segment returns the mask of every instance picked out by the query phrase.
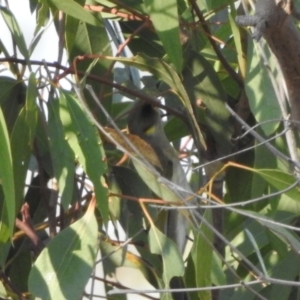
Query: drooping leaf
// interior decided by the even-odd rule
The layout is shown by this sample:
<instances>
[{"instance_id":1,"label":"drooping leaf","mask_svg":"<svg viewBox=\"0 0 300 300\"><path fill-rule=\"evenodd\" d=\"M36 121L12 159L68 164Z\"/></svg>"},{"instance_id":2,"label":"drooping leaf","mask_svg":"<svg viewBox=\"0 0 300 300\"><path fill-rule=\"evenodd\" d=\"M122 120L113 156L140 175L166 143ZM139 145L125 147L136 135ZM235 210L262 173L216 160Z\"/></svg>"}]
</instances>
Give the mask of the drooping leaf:
<instances>
[{"instance_id":1,"label":"drooping leaf","mask_svg":"<svg viewBox=\"0 0 300 300\"><path fill-rule=\"evenodd\" d=\"M107 191L102 182L104 173L106 172L106 165L103 159L105 157L101 141L94 125L93 126L84 109L74 97L71 93L62 91L62 94L60 100L60 117L64 127L65 134L65 138L74 152L75 153L75 157L79 162L93 183L98 206L105 223L108 221L109 215L107 195Z\"/></svg>"},{"instance_id":2,"label":"drooping leaf","mask_svg":"<svg viewBox=\"0 0 300 300\"><path fill-rule=\"evenodd\" d=\"M184 275L184 265L182 257L175 243L164 235L161 231L152 224L149 233L149 244L151 253L157 254L161 255L163 268L163 281L166 288L168 288L170 280L174 277L180 277Z\"/></svg>"},{"instance_id":3,"label":"drooping leaf","mask_svg":"<svg viewBox=\"0 0 300 300\"><path fill-rule=\"evenodd\" d=\"M8 224L8 215L6 205L6 201L5 203L4 198L3 189L1 185L0 186L0 264L1 268L4 268L5 264L10 248L10 242L9 238L11 233L11 230Z\"/></svg>"},{"instance_id":4,"label":"drooping leaf","mask_svg":"<svg viewBox=\"0 0 300 300\"><path fill-rule=\"evenodd\" d=\"M289 247L293 249L296 253L300 253L300 241L298 237L296 235L285 228L277 224L275 224L271 222L264 221L264 220L260 218L260 219L256 220L271 231L278 237ZM253 213L252 213L252 214L256 215Z\"/></svg>"},{"instance_id":5,"label":"drooping leaf","mask_svg":"<svg viewBox=\"0 0 300 300\"><path fill-rule=\"evenodd\" d=\"M114 166L113 169L113 174L123 195L139 198L145 198L152 199L153 195L150 189L137 173L132 169L120 166ZM122 211L119 221L124 229L128 236L134 236L139 228L143 228L144 220L144 215L139 203L136 201L131 201L126 199L122 199ZM150 206L148 208L148 212L153 219L157 219L158 210Z\"/></svg>"},{"instance_id":6,"label":"drooping leaf","mask_svg":"<svg viewBox=\"0 0 300 300\"><path fill-rule=\"evenodd\" d=\"M32 265L32 258L30 250L24 251L21 250L19 254L14 258L13 262L10 266L8 273L11 281L18 290L18 291L23 292L23 293L28 291L28 284L27 284L29 273L31 269Z\"/></svg>"},{"instance_id":7,"label":"drooping leaf","mask_svg":"<svg viewBox=\"0 0 300 300\"><path fill-rule=\"evenodd\" d=\"M66 140L62 123L60 119L59 110L59 104L58 100L53 100L48 102L49 119L48 123L49 141L54 172L54 174L58 182L59 194L61 198L61 203L66 210L71 201L73 192L75 171L75 156L70 146Z\"/></svg>"},{"instance_id":8,"label":"drooping leaf","mask_svg":"<svg viewBox=\"0 0 300 300\"><path fill-rule=\"evenodd\" d=\"M81 73L77 75L79 79L84 85L90 85L97 96L103 100L102 103L106 110L106 111L111 112L112 97L111 96L112 89L110 86L101 84L96 80L86 76L87 75L93 76L95 78L103 76L108 80L113 81L113 74L109 70L110 62L100 58L100 56L112 55L111 44L104 24L97 26L93 26L87 23L79 22L70 15L66 20L65 34L66 38L66 46L68 54L69 62L72 66L75 58L81 56L86 58L79 61L76 65L77 71ZM106 121L106 117L89 92L83 90L86 102L97 121L103 125ZM99 58L89 58L89 54L95 56L99 55Z\"/></svg>"},{"instance_id":9,"label":"drooping leaf","mask_svg":"<svg viewBox=\"0 0 300 300\"><path fill-rule=\"evenodd\" d=\"M279 279L293 281L296 279L299 274L299 264L295 263L298 261L299 257L295 255L296 254L290 251L286 256L275 265L274 266L271 276ZM270 292L269 299L275 300L290 299L289 296L291 292L292 288L292 286L286 285L279 285L273 284Z\"/></svg>"},{"instance_id":10,"label":"drooping leaf","mask_svg":"<svg viewBox=\"0 0 300 300\"><path fill-rule=\"evenodd\" d=\"M97 246L97 239L98 225L94 213L95 203L92 201L83 217L62 231L54 238L50 241L46 248L42 251L31 270L28 283L30 293L44 300L59 299L79 299L82 295L86 284L91 274L98 247Z\"/></svg>"},{"instance_id":11,"label":"drooping leaf","mask_svg":"<svg viewBox=\"0 0 300 300\"><path fill-rule=\"evenodd\" d=\"M274 89L270 76L271 76L266 67L261 53L262 49L260 49L258 44L251 40L248 42L248 56L249 60L248 65L245 82L245 89L252 112L258 122L262 122L275 119L275 121L264 123L260 126L267 136L273 133L279 125L279 121L281 117L281 112ZM269 50L265 47L268 57L272 57L271 64L274 64L274 57L268 52Z\"/></svg>"},{"instance_id":12,"label":"drooping leaf","mask_svg":"<svg viewBox=\"0 0 300 300\"><path fill-rule=\"evenodd\" d=\"M197 119L208 127L212 136L214 137L218 153L223 156L231 153L232 149L231 137L233 130L229 119L230 115L225 106L226 100L225 92L217 75L211 64L200 54L192 51L187 65L183 71L183 82L190 100L195 106L199 106Z\"/></svg>"},{"instance_id":13,"label":"drooping leaf","mask_svg":"<svg viewBox=\"0 0 300 300\"><path fill-rule=\"evenodd\" d=\"M26 88L23 83L19 81L12 78L3 76L4 77L0 77L0 103L6 122L9 133L12 131L14 124L25 102L26 96Z\"/></svg>"},{"instance_id":14,"label":"drooping leaf","mask_svg":"<svg viewBox=\"0 0 300 300\"><path fill-rule=\"evenodd\" d=\"M212 260L213 254L212 245L214 236L212 230L206 225L203 222L200 226L199 231L194 231L195 238L193 247L192 252L192 258L194 263L195 269L195 274L196 278L195 279L197 287L203 287L212 285L211 279L212 269ZM201 291L197 293L201 299L206 300L211 300L211 291ZM206 210L203 217L212 225L212 219L211 210Z\"/></svg>"},{"instance_id":15,"label":"drooping leaf","mask_svg":"<svg viewBox=\"0 0 300 300\"><path fill-rule=\"evenodd\" d=\"M225 285L226 283L226 277L222 268L222 259L214 252L213 251L212 264L212 269L211 278L212 284L217 285Z\"/></svg>"},{"instance_id":16,"label":"drooping leaf","mask_svg":"<svg viewBox=\"0 0 300 300\"><path fill-rule=\"evenodd\" d=\"M37 17L37 25L35 31L36 34L41 28L41 27L47 25L45 24L49 18L50 13L49 6L47 2L47 0L42 0L37 4L39 4L38 8ZM33 51L34 47L31 47L31 51Z\"/></svg>"},{"instance_id":17,"label":"drooping leaf","mask_svg":"<svg viewBox=\"0 0 300 300\"><path fill-rule=\"evenodd\" d=\"M235 47L237 51L237 58L239 66L239 68L243 77L244 78L245 78L246 72L246 60L244 54L243 56L243 52L241 40L241 35L239 29L234 21L234 19L232 15L234 14L234 9L230 15L229 13L229 19L230 25L232 29L233 36L235 44Z\"/></svg>"},{"instance_id":18,"label":"drooping leaf","mask_svg":"<svg viewBox=\"0 0 300 300\"><path fill-rule=\"evenodd\" d=\"M152 22L163 44L167 54L171 61L174 65L177 72L180 73L182 68L182 51L180 42L179 29L179 20L177 4L177 0L167 0L163 1L157 0L145 0L145 6Z\"/></svg>"},{"instance_id":19,"label":"drooping leaf","mask_svg":"<svg viewBox=\"0 0 300 300\"><path fill-rule=\"evenodd\" d=\"M265 147L256 147L254 151L255 151L255 155L254 168L257 169L267 169L276 168L276 158L270 154L269 150ZM252 177L251 188L251 198L255 198L259 197L265 192L267 187L268 187L268 182L259 175L255 173L254 173ZM261 208L269 203L268 201L261 201L259 202L254 204L255 211L260 211Z\"/></svg>"},{"instance_id":20,"label":"drooping leaf","mask_svg":"<svg viewBox=\"0 0 300 300\"><path fill-rule=\"evenodd\" d=\"M29 58L29 54L25 40L21 28L20 28L16 19L10 10L2 6L0 6L0 10L4 20L5 20L6 24L8 27L16 44L17 45L19 50L26 60L30 59Z\"/></svg>"},{"instance_id":21,"label":"drooping leaf","mask_svg":"<svg viewBox=\"0 0 300 300\"><path fill-rule=\"evenodd\" d=\"M4 197L4 204L2 208L2 220L4 223L1 227L5 225L9 227L10 234L12 234L14 227L16 212L15 184L13 170L12 156L11 151L11 147L5 120L1 107L0 110L0 155L1 159L0 168L0 179L3 191Z\"/></svg>"},{"instance_id":22,"label":"drooping leaf","mask_svg":"<svg viewBox=\"0 0 300 300\"><path fill-rule=\"evenodd\" d=\"M11 147L13 163L15 184L16 206L18 212L23 202L24 189L29 160L32 152L33 144L35 136L35 132L37 124L38 112L37 108L36 101L38 94L36 86L36 80L35 76L32 72L29 78L25 105L21 111L14 125L11 137Z\"/></svg>"},{"instance_id":23,"label":"drooping leaf","mask_svg":"<svg viewBox=\"0 0 300 300\"><path fill-rule=\"evenodd\" d=\"M289 190L285 191L285 194L289 196L292 200L299 201L299 194L300 194L298 189L296 185L295 187L296 180L294 176L290 174L277 169L254 169L254 172L263 178L270 184L279 191L285 190L288 189L294 185L294 187Z\"/></svg>"}]
</instances>

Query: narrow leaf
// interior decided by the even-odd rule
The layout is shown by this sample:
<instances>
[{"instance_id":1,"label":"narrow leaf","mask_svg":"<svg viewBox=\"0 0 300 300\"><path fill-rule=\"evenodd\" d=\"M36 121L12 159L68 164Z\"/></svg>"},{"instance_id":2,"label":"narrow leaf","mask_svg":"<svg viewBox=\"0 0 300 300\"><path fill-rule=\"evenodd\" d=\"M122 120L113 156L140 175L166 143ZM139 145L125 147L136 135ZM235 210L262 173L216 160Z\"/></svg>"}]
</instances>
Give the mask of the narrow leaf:
<instances>
[{"instance_id":1,"label":"narrow leaf","mask_svg":"<svg viewBox=\"0 0 300 300\"><path fill-rule=\"evenodd\" d=\"M26 60L30 59L29 58L29 54L24 37L22 31L19 26L13 14L6 8L2 6L0 6L0 10L4 20L6 23L19 50Z\"/></svg>"},{"instance_id":2,"label":"narrow leaf","mask_svg":"<svg viewBox=\"0 0 300 300\"><path fill-rule=\"evenodd\" d=\"M276 94L268 71L264 63L258 44L253 41L249 41L248 45L248 59L249 59L245 82L245 88L248 98L252 113L253 113L258 123L259 122L268 121L268 120L277 119L279 120L282 116L278 103ZM268 136L274 132L279 125L279 121L274 122L270 122L262 124L261 127L265 134ZM274 59L270 62L274 63Z\"/></svg>"},{"instance_id":3,"label":"narrow leaf","mask_svg":"<svg viewBox=\"0 0 300 300\"><path fill-rule=\"evenodd\" d=\"M269 276L268 275L264 262L264 261L258 246L256 241L251 232L246 228L245 231L250 241L253 246L260 263L261 266L265 276Z\"/></svg>"},{"instance_id":4,"label":"narrow leaf","mask_svg":"<svg viewBox=\"0 0 300 300\"><path fill-rule=\"evenodd\" d=\"M84 22L95 26L99 26L100 24L99 20L95 17L91 13L87 11L81 6L76 2L72 0L66 0L62 1L58 0L47 0L53 5L59 10L60 10L69 15Z\"/></svg>"},{"instance_id":5,"label":"narrow leaf","mask_svg":"<svg viewBox=\"0 0 300 300\"><path fill-rule=\"evenodd\" d=\"M38 93L36 86L36 82L35 75L32 73L29 78L26 99L26 103L19 115L15 123L12 133L11 140L11 144L13 164L14 172L15 184L16 206L17 211L23 202L23 198L25 182L29 160L32 152L32 146L35 136L35 132L37 124L37 120L38 112L36 104L36 100Z\"/></svg>"},{"instance_id":6,"label":"narrow leaf","mask_svg":"<svg viewBox=\"0 0 300 300\"><path fill-rule=\"evenodd\" d=\"M52 159L54 174L58 182L59 192L61 199L61 203L66 210L72 199L73 189L74 184L75 166L75 156L70 146L66 140L65 137L63 125L60 119L59 110L59 100L53 100L48 102L49 119L48 123L49 141L50 151Z\"/></svg>"},{"instance_id":7,"label":"narrow leaf","mask_svg":"<svg viewBox=\"0 0 300 300\"><path fill-rule=\"evenodd\" d=\"M85 111L73 96L71 93L63 92L60 99L60 117L64 127L65 133L65 138L74 152L77 159L93 183L98 206L105 223L107 222L109 217L108 200L107 192L102 183L103 176L106 171L106 165L104 161L105 156L102 144L101 142L95 126L93 126Z\"/></svg>"},{"instance_id":8,"label":"narrow leaf","mask_svg":"<svg viewBox=\"0 0 300 300\"><path fill-rule=\"evenodd\" d=\"M212 261L213 252L212 248L213 238L213 234L210 228L208 228L203 222L198 231L194 232L195 236L194 245L192 251L192 258L194 263L196 276L196 281L197 287L211 286ZM198 294L200 299L207 300L211 300L211 291L199 291ZM204 214L204 218L212 225L212 218L210 210L206 210Z\"/></svg>"},{"instance_id":9,"label":"narrow leaf","mask_svg":"<svg viewBox=\"0 0 300 300\"><path fill-rule=\"evenodd\" d=\"M226 100L226 94L220 81L215 71L210 63L200 54L194 51L192 51L190 55L189 60L182 74L184 79L183 82L191 102L195 105L197 102L201 101L201 107L197 109L198 115L197 120L207 126L216 143L217 152L222 156L227 155L232 152L232 143L231 139L233 131L230 119L230 115L225 106Z\"/></svg>"},{"instance_id":10,"label":"narrow leaf","mask_svg":"<svg viewBox=\"0 0 300 300\"><path fill-rule=\"evenodd\" d=\"M299 201L299 196L300 194L298 189L297 186L291 187L296 184L296 180L294 176L288 173L286 173L282 171L274 169L254 169L254 172L259 175L263 178L270 184L279 191L285 190L291 188L290 190L285 191L285 194L295 201Z\"/></svg>"},{"instance_id":11,"label":"narrow leaf","mask_svg":"<svg viewBox=\"0 0 300 300\"><path fill-rule=\"evenodd\" d=\"M182 50L180 42L179 27L179 21L177 4L177 0L167 0L163 1L159 0L145 0L145 4L148 14L149 14L156 31L163 45L170 60L174 65L177 72L180 73L182 66Z\"/></svg>"},{"instance_id":12,"label":"narrow leaf","mask_svg":"<svg viewBox=\"0 0 300 300\"><path fill-rule=\"evenodd\" d=\"M271 231L278 237L289 247L293 249L296 253L300 253L300 241L298 237L294 234L293 233L288 231L287 229L280 226L281 225L273 224L272 222L268 222L263 220L261 218L257 220L260 223Z\"/></svg>"},{"instance_id":13,"label":"narrow leaf","mask_svg":"<svg viewBox=\"0 0 300 300\"><path fill-rule=\"evenodd\" d=\"M10 234L12 234L14 227L15 217L16 213L15 198L15 187L13 169L12 161L11 148L7 129L6 124L3 113L0 107L0 155L1 159L0 168L0 180L2 187L4 195L4 204L3 208L7 211L2 213L7 213L7 226L8 224Z\"/></svg>"}]
</instances>

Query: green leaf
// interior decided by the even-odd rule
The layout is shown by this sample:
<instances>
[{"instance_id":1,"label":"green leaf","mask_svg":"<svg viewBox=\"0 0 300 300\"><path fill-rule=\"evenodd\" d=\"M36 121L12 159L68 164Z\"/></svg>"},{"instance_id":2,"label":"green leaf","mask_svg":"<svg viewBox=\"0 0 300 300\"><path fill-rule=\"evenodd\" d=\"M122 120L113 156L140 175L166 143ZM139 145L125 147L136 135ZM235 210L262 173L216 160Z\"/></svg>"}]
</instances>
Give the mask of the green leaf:
<instances>
[{"instance_id":1,"label":"green leaf","mask_svg":"<svg viewBox=\"0 0 300 300\"><path fill-rule=\"evenodd\" d=\"M296 253L300 253L300 241L298 236L279 225L272 223L272 220L270 219L271 222L265 221L262 219L260 215L253 212L251 212L251 214L260 216L260 218L256 221L258 222L267 228L271 231L289 247L293 249ZM263 218L266 219L266 217Z\"/></svg>"},{"instance_id":2,"label":"green leaf","mask_svg":"<svg viewBox=\"0 0 300 300\"><path fill-rule=\"evenodd\" d=\"M36 101L38 94L36 86L36 80L35 75L31 73L28 84L26 99L26 103L19 115L14 125L11 137L11 146L15 184L16 206L18 212L23 202L23 198L25 182L29 160L32 152L32 147L34 140L37 123L38 109L37 111Z\"/></svg>"},{"instance_id":3,"label":"green leaf","mask_svg":"<svg viewBox=\"0 0 300 300\"><path fill-rule=\"evenodd\" d=\"M0 104L6 121L7 127L9 132L11 132L21 109L24 105L26 97L26 87L23 82L21 82L9 77L4 76L0 78Z\"/></svg>"},{"instance_id":4,"label":"green leaf","mask_svg":"<svg viewBox=\"0 0 300 300\"><path fill-rule=\"evenodd\" d=\"M62 123L60 119L59 110L59 101L52 99L53 100L48 102L48 107L49 117L48 126L49 140L50 152L52 160L55 178L56 178L58 182L59 192L61 199L61 203L66 210L72 199L74 183L75 169L75 156L70 146L65 138L64 129Z\"/></svg>"},{"instance_id":5,"label":"green leaf","mask_svg":"<svg viewBox=\"0 0 300 300\"><path fill-rule=\"evenodd\" d=\"M16 212L15 184L14 180L13 167L10 142L7 129L6 124L3 113L0 107L0 155L1 159L0 168L0 183L1 183L4 195L4 204L3 209L7 208L5 213L4 210L1 217L3 218L3 214L7 214L7 226L8 224L10 234L12 234L14 227Z\"/></svg>"},{"instance_id":6,"label":"green leaf","mask_svg":"<svg viewBox=\"0 0 300 300\"><path fill-rule=\"evenodd\" d=\"M167 287L168 289L170 280L175 276L180 277L184 275L184 265L182 257L176 245L172 240L168 238L152 224L149 231L149 244L151 253L161 255L163 267L163 281L166 289Z\"/></svg>"},{"instance_id":7,"label":"green leaf","mask_svg":"<svg viewBox=\"0 0 300 300\"><path fill-rule=\"evenodd\" d=\"M226 285L226 277L224 272L222 268L222 258L221 258L214 252L213 251L212 264L212 269L211 278L212 284L217 285Z\"/></svg>"},{"instance_id":8,"label":"green leaf","mask_svg":"<svg viewBox=\"0 0 300 300\"><path fill-rule=\"evenodd\" d=\"M263 178L270 184L279 191L286 189L287 189L297 182L294 176L288 173L275 169L254 169L254 172ZM285 192L285 194L289 196L292 200L299 201L299 197L300 193L298 187L295 186L295 187Z\"/></svg>"},{"instance_id":9,"label":"green leaf","mask_svg":"<svg viewBox=\"0 0 300 300\"><path fill-rule=\"evenodd\" d=\"M4 269L7 257L8 256L11 245L9 239L11 231L8 225L8 217L7 212L6 203L4 200L4 196L2 187L0 184L0 267Z\"/></svg>"},{"instance_id":10,"label":"green leaf","mask_svg":"<svg viewBox=\"0 0 300 300\"><path fill-rule=\"evenodd\" d=\"M235 14L234 8L229 15L228 17L229 21L231 27L235 45L235 48L237 52L237 58L240 70L243 77L245 77L246 67L246 62L245 57L243 54L243 50L241 40L241 36L240 31L235 21L234 22L234 18L233 14ZM233 8L233 5L230 7Z\"/></svg>"},{"instance_id":11,"label":"green leaf","mask_svg":"<svg viewBox=\"0 0 300 300\"><path fill-rule=\"evenodd\" d=\"M245 232L252 245L254 249L260 264L260 266L265 276L269 276L268 275L264 262L262 255L256 240L255 239L250 231L249 231L246 227Z\"/></svg>"},{"instance_id":12,"label":"green leaf","mask_svg":"<svg viewBox=\"0 0 300 300\"><path fill-rule=\"evenodd\" d=\"M83 56L89 54L108 56L112 55L111 43L108 37L106 29L104 25L97 27L81 22L79 22L72 17L68 16L66 19L66 28L65 32L66 40L66 45L69 59L69 63L73 65L74 59L79 56ZM111 98L112 88L109 86L100 84L97 80L85 76L88 74L97 77L104 76L106 80L110 80L113 81L113 73L109 71L108 72L111 62L103 59L83 59L77 66L78 72L85 75L80 75L79 78L83 84L92 86L94 93L103 100L102 103L107 111L111 113L112 96ZM90 93L85 90L83 92L88 106L99 123L102 124L106 122L106 118L99 106L91 96Z\"/></svg>"},{"instance_id":13,"label":"green leaf","mask_svg":"<svg viewBox=\"0 0 300 300\"><path fill-rule=\"evenodd\" d=\"M197 287L204 287L212 285L211 279L213 250L212 249L213 240L214 236L212 230L202 223L198 231L194 231L195 236L194 241L192 252L192 258L195 266L196 282ZM200 300L211 300L211 291L200 291L198 293ZM203 217L212 225L212 219L211 210L206 210Z\"/></svg>"},{"instance_id":14,"label":"green leaf","mask_svg":"<svg viewBox=\"0 0 300 300\"><path fill-rule=\"evenodd\" d=\"M146 184L137 173L132 169L120 166L113 166L113 174L121 190L123 195L126 195L138 198L153 198L153 194ZM128 237L136 234L137 228L142 228L144 223L144 215L139 203L123 199L121 203L122 209L119 221L121 225L124 229ZM147 208L148 212L153 219L157 219L158 210L150 206Z\"/></svg>"},{"instance_id":15,"label":"green leaf","mask_svg":"<svg viewBox=\"0 0 300 300\"><path fill-rule=\"evenodd\" d=\"M72 0L62 0L64 1L56 0L48 0L51 4L55 6L57 9L62 11L68 15L69 15L79 20L94 26L99 26L100 24L99 20L91 13L87 11L80 5L76 2Z\"/></svg>"},{"instance_id":16,"label":"green leaf","mask_svg":"<svg viewBox=\"0 0 300 300\"><path fill-rule=\"evenodd\" d=\"M297 263L299 258L295 253L291 252L290 251L287 255L274 266L271 276L274 278L277 278L285 280L293 281L298 280L296 279L299 274L299 264ZM268 299L277 300L287 299L291 299L293 298L289 298L291 291L293 287L289 285L280 285L272 284L270 294Z\"/></svg>"},{"instance_id":17,"label":"green leaf","mask_svg":"<svg viewBox=\"0 0 300 300\"><path fill-rule=\"evenodd\" d=\"M255 157L254 166L253 166L255 169L259 169L276 168L276 157L270 154L269 150L265 147L255 147ZM262 180L261 176L255 173L254 173L252 177L251 188L251 198L255 198L260 196L265 192L266 188L268 185L266 180ZM256 209L254 210L259 211L262 206L262 205L266 205L269 203L265 201L264 203L258 203L254 204Z\"/></svg>"},{"instance_id":18,"label":"green leaf","mask_svg":"<svg viewBox=\"0 0 300 300\"><path fill-rule=\"evenodd\" d=\"M79 299L82 295L86 284L91 274L98 249L97 244L97 235L98 227L94 212L95 205L92 201L84 216L67 228L61 231L57 236L52 239L44 250L40 254L31 270L28 283L30 293L44 300L61 299Z\"/></svg>"},{"instance_id":19,"label":"green leaf","mask_svg":"<svg viewBox=\"0 0 300 300\"><path fill-rule=\"evenodd\" d=\"M174 65L177 72L180 73L182 68L182 50L180 42L179 27L179 21L177 5L177 0L167 0L163 1L159 0L145 0L145 6L157 33L163 45L170 60Z\"/></svg>"},{"instance_id":20,"label":"green leaf","mask_svg":"<svg viewBox=\"0 0 300 300\"><path fill-rule=\"evenodd\" d=\"M281 117L282 117L280 108L278 104L277 97L270 77L270 73L264 63L259 45L253 41L249 39L248 48L248 57L249 61L245 81L245 89L252 112L258 122L262 122L274 119L278 119L278 120L262 124L261 127L264 132L267 136L271 135L275 131L279 124ZM264 47L267 57L272 57L271 64L271 68L275 64L273 55L269 54L267 48Z\"/></svg>"},{"instance_id":21,"label":"green leaf","mask_svg":"<svg viewBox=\"0 0 300 300\"><path fill-rule=\"evenodd\" d=\"M28 290L28 284L27 284L29 273L31 269L32 265L32 254L30 250L28 249L24 250L22 249L19 254L15 256L12 262L7 271L9 276L10 280L18 290L18 291L23 292L27 292ZM15 249L19 246L16 245L19 243L15 243L14 245ZM20 250L22 246L20 246L19 250Z\"/></svg>"},{"instance_id":22,"label":"green leaf","mask_svg":"<svg viewBox=\"0 0 300 300\"><path fill-rule=\"evenodd\" d=\"M17 21L11 11L6 8L2 6L0 6L0 10L4 20L9 29L16 44L19 50L26 60L30 59L29 58L29 54L25 40L22 31L17 22Z\"/></svg>"},{"instance_id":23,"label":"green leaf","mask_svg":"<svg viewBox=\"0 0 300 300\"><path fill-rule=\"evenodd\" d=\"M196 106L199 101L200 101L203 107L198 109L198 118L199 122L204 123L209 129L211 134L214 138L216 145L216 149L221 156L227 155L232 152L232 144L231 139L233 131L230 121L230 114L225 106L226 100L226 94L216 73L211 64L199 53L192 51L187 65L182 74L184 79L183 82L191 102Z\"/></svg>"},{"instance_id":24,"label":"green leaf","mask_svg":"<svg viewBox=\"0 0 300 300\"><path fill-rule=\"evenodd\" d=\"M76 36L79 24L80 23L79 20L74 17L70 16L67 16L66 18L65 29L66 27L65 34L65 39L66 47L69 53L71 53L73 50L74 43L76 42ZM90 53L90 50L89 52L86 53ZM92 51L91 53L93 53Z\"/></svg>"},{"instance_id":25,"label":"green leaf","mask_svg":"<svg viewBox=\"0 0 300 300\"><path fill-rule=\"evenodd\" d=\"M49 12L49 7L47 3L47 0L42 0L40 1L39 2L40 6L39 4L37 15L37 23L35 31L35 33L39 31L38 30L44 26L46 26L46 22L49 20L50 10ZM30 50L33 51L34 48Z\"/></svg>"},{"instance_id":26,"label":"green leaf","mask_svg":"<svg viewBox=\"0 0 300 300\"><path fill-rule=\"evenodd\" d=\"M106 171L106 163L103 161L105 156L102 144L95 126L92 125L91 121L87 116L86 112L73 96L70 92L62 91L60 102L60 117L64 127L65 134L65 138L69 144L79 162L93 183L98 206L105 223L108 221L109 215L107 189L102 185L103 176Z\"/></svg>"}]
</instances>

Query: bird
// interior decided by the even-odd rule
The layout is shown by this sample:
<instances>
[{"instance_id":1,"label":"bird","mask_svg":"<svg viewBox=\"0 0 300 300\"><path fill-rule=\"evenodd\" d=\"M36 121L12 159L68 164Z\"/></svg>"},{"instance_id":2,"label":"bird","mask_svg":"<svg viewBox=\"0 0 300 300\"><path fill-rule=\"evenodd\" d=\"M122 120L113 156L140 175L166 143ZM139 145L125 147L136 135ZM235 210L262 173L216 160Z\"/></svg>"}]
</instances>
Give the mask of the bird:
<instances>
[{"instance_id":1,"label":"bird","mask_svg":"<svg viewBox=\"0 0 300 300\"><path fill-rule=\"evenodd\" d=\"M178 154L170 143L164 131L161 111L151 103L148 103L142 100L138 100L128 114L128 118L127 125L129 133L138 136L152 147L158 158L161 166L162 167L156 170L164 177L180 188L178 192L181 199L185 199L189 192L192 192L191 188L188 182L183 168L178 158ZM177 210L172 209L168 211L165 223L164 230L165 235L173 241L177 246L182 255L187 243L188 220L185 215ZM173 277L170 283L170 288L183 288L183 279L178 277ZM176 300L185 300L189 298L187 293L172 293L173 299Z\"/></svg>"}]
</instances>

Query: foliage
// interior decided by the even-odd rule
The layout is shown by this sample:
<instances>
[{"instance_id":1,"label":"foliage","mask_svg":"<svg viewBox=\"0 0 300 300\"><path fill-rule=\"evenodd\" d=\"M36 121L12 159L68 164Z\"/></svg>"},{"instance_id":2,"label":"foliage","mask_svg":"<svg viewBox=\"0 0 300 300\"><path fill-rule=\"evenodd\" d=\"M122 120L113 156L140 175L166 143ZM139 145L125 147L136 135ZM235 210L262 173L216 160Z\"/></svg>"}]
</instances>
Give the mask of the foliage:
<instances>
[{"instance_id":1,"label":"foliage","mask_svg":"<svg viewBox=\"0 0 300 300\"><path fill-rule=\"evenodd\" d=\"M218 0L211 1L107 0L88 1L74 0L29 0L28 5L36 25L30 44L25 40L25 29L20 26L7 0L0 10L3 21L10 34L13 48L0 36L1 70L0 87L0 299L94 299L98 296L120 299L133 292L117 274L124 267L130 276L134 270L159 292L161 298L170 299L169 281L174 277L182 277L191 299L249 299L300 299L299 282L300 269L299 202L297 147L299 143L298 133L292 131L287 120L280 119L289 114L277 62L265 42L255 43L246 30L238 28L234 21L237 11L243 11L240 1ZM124 132L128 111L138 98L164 109L165 133L177 150L188 173L191 186L203 211L201 223L194 222L185 210L180 210L189 221L191 234L184 260L175 244L164 235L162 228L166 211L182 204L173 185L162 178L151 165L157 167L159 163L151 147L140 139ZM58 43L48 41L50 47L58 47L57 62L33 59L35 51L42 40L48 26L55 26ZM138 280L134 287L141 296L153 298Z\"/></svg>"}]
</instances>

